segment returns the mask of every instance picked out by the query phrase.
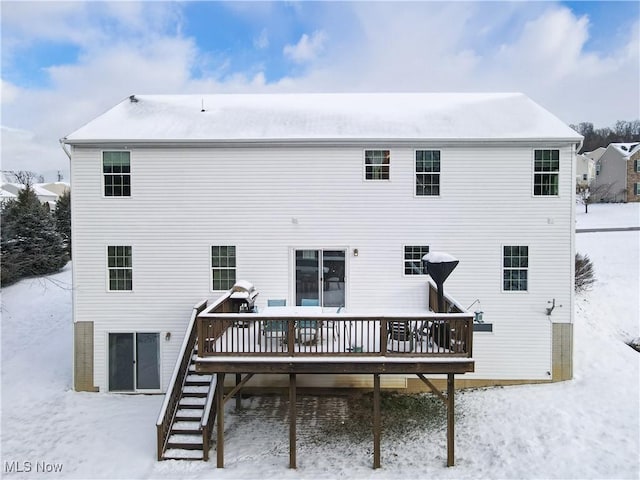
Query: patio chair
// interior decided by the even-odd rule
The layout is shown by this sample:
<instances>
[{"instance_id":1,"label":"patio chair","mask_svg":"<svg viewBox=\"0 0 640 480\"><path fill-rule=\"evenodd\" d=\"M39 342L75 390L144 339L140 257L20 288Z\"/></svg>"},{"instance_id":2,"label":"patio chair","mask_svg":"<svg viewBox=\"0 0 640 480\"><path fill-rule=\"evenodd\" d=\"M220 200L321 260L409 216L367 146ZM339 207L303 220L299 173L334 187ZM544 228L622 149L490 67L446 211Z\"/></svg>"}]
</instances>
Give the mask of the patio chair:
<instances>
[{"instance_id":1,"label":"patio chair","mask_svg":"<svg viewBox=\"0 0 640 480\"><path fill-rule=\"evenodd\" d=\"M414 332L413 332L409 321L388 321L387 325L388 337L387 350L393 352L409 352L413 351L414 345Z\"/></svg>"},{"instance_id":2,"label":"patio chair","mask_svg":"<svg viewBox=\"0 0 640 480\"><path fill-rule=\"evenodd\" d=\"M321 327L321 322L316 320L310 320L304 319L296 321L296 338L299 343L308 345L317 343L318 337L318 333ZM306 307L319 306L319 299L307 299L303 298L301 301L301 306Z\"/></svg>"},{"instance_id":3,"label":"patio chair","mask_svg":"<svg viewBox=\"0 0 640 480\"><path fill-rule=\"evenodd\" d=\"M265 340L279 340L279 344L281 345L286 342L287 331L288 329L287 321L283 320L264 320L262 326L262 334L265 338ZM286 306L286 299L268 299L267 302L268 307L275 307Z\"/></svg>"},{"instance_id":4,"label":"patio chair","mask_svg":"<svg viewBox=\"0 0 640 480\"><path fill-rule=\"evenodd\" d=\"M434 344L439 348L450 350L451 346L452 330L449 324L441 320L436 320L430 325L429 330L429 335Z\"/></svg>"}]
</instances>

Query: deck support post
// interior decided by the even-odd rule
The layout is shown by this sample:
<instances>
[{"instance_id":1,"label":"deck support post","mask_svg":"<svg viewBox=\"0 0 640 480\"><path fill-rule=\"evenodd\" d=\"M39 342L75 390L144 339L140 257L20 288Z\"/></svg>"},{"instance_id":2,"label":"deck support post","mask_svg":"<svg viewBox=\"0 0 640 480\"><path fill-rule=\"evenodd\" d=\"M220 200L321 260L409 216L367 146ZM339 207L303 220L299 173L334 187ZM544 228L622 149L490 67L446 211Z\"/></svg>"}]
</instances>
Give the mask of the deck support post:
<instances>
[{"instance_id":1,"label":"deck support post","mask_svg":"<svg viewBox=\"0 0 640 480\"><path fill-rule=\"evenodd\" d=\"M381 464L380 448L381 438L381 422L380 399L380 374L374 374L373 410L373 435L374 439L373 464L374 469L380 468Z\"/></svg>"},{"instance_id":2,"label":"deck support post","mask_svg":"<svg viewBox=\"0 0 640 480\"><path fill-rule=\"evenodd\" d=\"M217 463L217 468L224 468L224 381L225 373L217 373L217 382L216 386L217 390L216 394L217 396L217 439L216 443Z\"/></svg>"},{"instance_id":3,"label":"deck support post","mask_svg":"<svg viewBox=\"0 0 640 480\"><path fill-rule=\"evenodd\" d=\"M235 397L236 401L236 410L240 410L241 408L241 395L240 390L238 390ZM241 374L237 373L235 376L235 381L236 389L240 383L242 378Z\"/></svg>"},{"instance_id":4,"label":"deck support post","mask_svg":"<svg viewBox=\"0 0 640 480\"><path fill-rule=\"evenodd\" d=\"M455 436L454 429L454 373L448 373L447 376L447 466L449 467L454 466L454 440Z\"/></svg>"},{"instance_id":5,"label":"deck support post","mask_svg":"<svg viewBox=\"0 0 640 480\"><path fill-rule=\"evenodd\" d=\"M296 469L296 419L297 421L296 402L297 397L296 390L296 373L289 373L289 417L290 421L289 442L290 457L289 468Z\"/></svg>"}]
</instances>

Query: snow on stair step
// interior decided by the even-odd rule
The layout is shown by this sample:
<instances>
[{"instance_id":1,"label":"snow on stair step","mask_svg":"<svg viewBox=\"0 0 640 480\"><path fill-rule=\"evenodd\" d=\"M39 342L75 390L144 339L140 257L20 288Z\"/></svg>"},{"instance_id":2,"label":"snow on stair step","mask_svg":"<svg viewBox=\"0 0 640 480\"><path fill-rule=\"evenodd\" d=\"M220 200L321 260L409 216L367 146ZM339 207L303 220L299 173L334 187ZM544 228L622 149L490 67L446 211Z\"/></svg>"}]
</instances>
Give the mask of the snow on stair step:
<instances>
[{"instance_id":1,"label":"snow on stair step","mask_svg":"<svg viewBox=\"0 0 640 480\"><path fill-rule=\"evenodd\" d=\"M176 414L176 417L189 418L198 419L198 420L202 418L202 410L196 409L179 409Z\"/></svg>"},{"instance_id":2,"label":"snow on stair step","mask_svg":"<svg viewBox=\"0 0 640 480\"><path fill-rule=\"evenodd\" d=\"M180 399L179 405L189 405L204 406L206 402L206 397L184 397Z\"/></svg>"},{"instance_id":3,"label":"snow on stair step","mask_svg":"<svg viewBox=\"0 0 640 480\"><path fill-rule=\"evenodd\" d=\"M183 389L183 393L202 393L206 394L209 390L209 386L185 386Z\"/></svg>"},{"instance_id":4,"label":"snow on stair step","mask_svg":"<svg viewBox=\"0 0 640 480\"><path fill-rule=\"evenodd\" d=\"M203 454L202 450L169 449L164 453L164 459L196 459L200 460L203 459Z\"/></svg>"},{"instance_id":5,"label":"snow on stair step","mask_svg":"<svg viewBox=\"0 0 640 480\"><path fill-rule=\"evenodd\" d=\"M200 427L200 421L178 421L173 424L172 429L173 430L182 430L199 431Z\"/></svg>"},{"instance_id":6,"label":"snow on stair step","mask_svg":"<svg viewBox=\"0 0 640 480\"><path fill-rule=\"evenodd\" d=\"M212 377L213 376L204 374L206 375L189 374L186 379L187 382L210 382L212 378Z\"/></svg>"},{"instance_id":7,"label":"snow on stair step","mask_svg":"<svg viewBox=\"0 0 640 480\"><path fill-rule=\"evenodd\" d=\"M169 438L167 443L172 444L191 444L195 445L202 444L202 435L198 434L197 435L193 434L170 434Z\"/></svg>"}]
</instances>

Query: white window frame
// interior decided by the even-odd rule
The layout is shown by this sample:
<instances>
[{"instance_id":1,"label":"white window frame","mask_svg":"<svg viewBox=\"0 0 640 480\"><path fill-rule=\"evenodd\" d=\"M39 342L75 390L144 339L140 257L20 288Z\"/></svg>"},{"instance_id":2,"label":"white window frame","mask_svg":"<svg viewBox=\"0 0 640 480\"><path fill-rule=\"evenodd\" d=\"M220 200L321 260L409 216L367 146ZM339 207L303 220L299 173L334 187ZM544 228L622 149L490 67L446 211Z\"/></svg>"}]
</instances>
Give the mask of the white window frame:
<instances>
[{"instance_id":1,"label":"white window frame","mask_svg":"<svg viewBox=\"0 0 640 480\"><path fill-rule=\"evenodd\" d=\"M108 150L102 150L100 160L100 170L102 179L101 183L102 193L103 198L113 199L126 198L131 198L133 190L132 157L130 150L114 149L110 149ZM106 187L106 176L115 174L108 174L104 172L104 157L105 153L129 153L129 173L124 175L126 175L129 177L129 195L106 195L105 189Z\"/></svg>"},{"instance_id":2,"label":"white window frame","mask_svg":"<svg viewBox=\"0 0 640 480\"><path fill-rule=\"evenodd\" d=\"M237 245L227 244L222 244L210 245L208 250L209 254L209 265L210 291L215 292L221 292L229 290L237 281L237 268L238 250ZM225 265L221 265L213 266L213 248L216 247L223 247L227 248L232 247L234 248L234 265L232 266ZM225 289L218 289L214 288L214 276L213 274L214 270L225 271L229 270L233 270L234 274L234 278L232 283L230 287ZM227 254L225 258L231 258Z\"/></svg>"},{"instance_id":3,"label":"white window frame","mask_svg":"<svg viewBox=\"0 0 640 480\"><path fill-rule=\"evenodd\" d=\"M514 294L524 294L529 292L530 282L530 245L515 244L511 243L512 244L505 244L501 246L501 253L500 257L501 263L501 270L500 268L501 276L500 280L501 282L501 290L503 293ZM527 267L512 267L514 266L505 267L505 247L516 247L520 248L525 247L527 248ZM523 290L519 289L505 289L505 274L506 270L521 271L526 271L526 289Z\"/></svg>"},{"instance_id":4,"label":"white window frame","mask_svg":"<svg viewBox=\"0 0 640 480\"><path fill-rule=\"evenodd\" d=\"M367 182L389 182L391 179L391 149L387 148L368 148L363 151L363 180ZM386 152L388 159L387 169L388 171L388 178L367 178L367 167L382 166L386 164L379 164L367 163L367 152Z\"/></svg>"},{"instance_id":5,"label":"white window frame","mask_svg":"<svg viewBox=\"0 0 640 480\"><path fill-rule=\"evenodd\" d=\"M133 253L133 245L112 244L108 244L105 249L106 279L106 288L108 292L126 293L134 291L133 272L134 268ZM111 267L109 264L109 248L117 248L120 247L128 247L130 250L130 266L117 266ZM115 271L126 270L130 270L131 284L131 289L111 289L111 270Z\"/></svg>"},{"instance_id":6,"label":"white window frame","mask_svg":"<svg viewBox=\"0 0 640 480\"><path fill-rule=\"evenodd\" d=\"M534 148L532 152L532 169L533 173L532 178L532 195L537 198L556 198L560 196L560 149L556 148ZM539 171L536 171L536 152L540 151L551 151L549 152L558 151L558 167L556 171L547 171L543 170ZM536 193L536 175L555 175L557 179L557 193L553 194L548 194Z\"/></svg>"},{"instance_id":7,"label":"white window frame","mask_svg":"<svg viewBox=\"0 0 640 480\"><path fill-rule=\"evenodd\" d=\"M441 181L442 177L442 149L419 148L414 150L414 196L420 198L436 198L441 196L442 189L442 185ZM439 152L439 168L437 172L417 172L417 158L418 152ZM418 194L418 187L417 183L418 175L437 175L438 179L438 194Z\"/></svg>"},{"instance_id":8,"label":"white window frame","mask_svg":"<svg viewBox=\"0 0 640 480\"><path fill-rule=\"evenodd\" d=\"M430 251L430 245L410 245L406 244L402 246L403 270L403 275L406 277L421 277L428 274L422 270L422 256ZM426 247L426 252L420 254L420 267L421 273L407 273L407 269L410 263L415 262L415 259L407 259L407 253L406 249L409 248L416 249L414 248L425 249Z\"/></svg>"}]
</instances>

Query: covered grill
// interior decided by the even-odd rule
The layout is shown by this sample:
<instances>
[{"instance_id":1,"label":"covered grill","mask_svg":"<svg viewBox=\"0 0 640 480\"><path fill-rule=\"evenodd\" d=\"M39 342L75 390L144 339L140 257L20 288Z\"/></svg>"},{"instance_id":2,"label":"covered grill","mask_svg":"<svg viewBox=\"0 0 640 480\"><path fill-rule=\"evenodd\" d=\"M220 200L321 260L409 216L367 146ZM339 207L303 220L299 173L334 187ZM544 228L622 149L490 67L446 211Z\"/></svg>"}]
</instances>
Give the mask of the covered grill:
<instances>
[{"instance_id":1,"label":"covered grill","mask_svg":"<svg viewBox=\"0 0 640 480\"><path fill-rule=\"evenodd\" d=\"M245 280L239 280L234 285L231 290L230 300L233 307L233 311L237 313L244 313L253 312L255 307L254 303L258 293L253 284Z\"/></svg>"}]
</instances>

